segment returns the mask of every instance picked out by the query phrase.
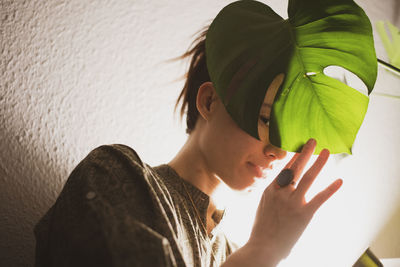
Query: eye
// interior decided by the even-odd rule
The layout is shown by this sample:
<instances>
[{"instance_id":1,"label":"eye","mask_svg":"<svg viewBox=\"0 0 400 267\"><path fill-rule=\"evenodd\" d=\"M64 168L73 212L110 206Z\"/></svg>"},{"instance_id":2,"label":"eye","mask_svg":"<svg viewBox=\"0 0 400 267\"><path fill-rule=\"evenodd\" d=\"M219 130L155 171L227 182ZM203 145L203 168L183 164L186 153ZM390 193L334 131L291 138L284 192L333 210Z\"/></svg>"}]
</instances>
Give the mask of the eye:
<instances>
[{"instance_id":1,"label":"eye","mask_svg":"<svg viewBox=\"0 0 400 267\"><path fill-rule=\"evenodd\" d=\"M260 120L267 126L269 126L269 118L262 116L260 116Z\"/></svg>"}]
</instances>

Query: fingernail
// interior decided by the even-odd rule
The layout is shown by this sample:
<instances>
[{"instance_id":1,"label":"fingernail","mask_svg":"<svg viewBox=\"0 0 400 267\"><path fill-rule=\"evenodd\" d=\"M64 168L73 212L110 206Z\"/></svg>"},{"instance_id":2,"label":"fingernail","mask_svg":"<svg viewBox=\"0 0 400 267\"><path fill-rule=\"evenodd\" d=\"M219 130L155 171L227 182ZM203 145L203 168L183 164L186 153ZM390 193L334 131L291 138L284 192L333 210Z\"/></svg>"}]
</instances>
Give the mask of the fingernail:
<instances>
[{"instance_id":1,"label":"fingernail","mask_svg":"<svg viewBox=\"0 0 400 267\"><path fill-rule=\"evenodd\" d=\"M312 138L311 139L310 138L308 142L309 144L310 145L315 145L316 144L316 140Z\"/></svg>"}]
</instances>

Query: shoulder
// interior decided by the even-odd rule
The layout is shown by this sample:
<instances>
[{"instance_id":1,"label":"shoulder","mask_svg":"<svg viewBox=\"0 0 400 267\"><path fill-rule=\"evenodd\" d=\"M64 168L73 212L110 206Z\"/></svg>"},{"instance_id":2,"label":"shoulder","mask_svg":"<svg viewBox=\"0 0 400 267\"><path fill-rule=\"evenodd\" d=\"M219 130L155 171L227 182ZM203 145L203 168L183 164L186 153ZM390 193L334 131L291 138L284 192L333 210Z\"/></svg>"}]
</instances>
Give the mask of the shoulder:
<instances>
[{"instance_id":1,"label":"shoulder","mask_svg":"<svg viewBox=\"0 0 400 267\"><path fill-rule=\"evenodd\" d=\"M116 144L118 145L105 145L98 147L90 152L74 169L69 176L54 206L54 213L58 216L62 214L92 211L96 213L109 212L118 210L127 213L135 212L134 217L140 221L148 221L149 214L155 210L152 192L149 185L149 180L152 175L144 164L135 150L125 145Z\"/></svg>"},{"instance_id":2,"label":"shoulder","mask_svg":"<svg viewBox=\"0 0 400 267\"><path fill-rule=\"evenodd\" d=\"M122 190L127 194L131 191L138 191L145 190L147 186L148 174L149 170L136 151L132 148L128 146L120 144L115 144L111 145L103 145L94 149L77 165L71 173L64 187L65 190L70 184L79 184L81 188L86 188L101 194L117 194L116 190Z\"/></svg>"},{"instance_id":3,"label":"shoulder","mask_svg":"<svg viewBox=\"0 0 400 267\"><path fill-rule=\"evenodd\" d=\"M145 165L136 151L132 148L126 145L118 144L111 145L103 145L96 148L92 150L82 162L92 164L104 164L111 168L115 165L123 167L133 166L138 167L145 167Z\"/></svg>"},{"instance_id":4,"label":"shoulder","mask_svg":"<svg viewBox=\"0 0 400 267\"><path fill-rule=\"evenodd\" d=\"M157 222L160 217L160 213L153 200L153 194L146 179L151 174L134 149L124 145L105 145L92 150L73 170L56 202L34 229L37 241L36 254L38 263L46 261L50 258L60 261L67 260L71 262L79 258L87 260L70 266L120 266L119 261L134 262L141 262L147 266L164 266L160 262L168 259L160 256L171 250L164 237L162 232L158 231ZM132 239L138 241L132 243ZM61 258L56 256L61 254ZM115 265L111 265L111 260Z\"/></svg>"},{"instance_id":5,"label":"shoulder","mask_svg":"<svg viewBox=\"0 0 400 267\"><path fill-rule=\"evenodd\" d=\"M109 181L107 182L139 182L144 178L146 170L146 165L135 150L128 146L120 144L114 144L112 145L103 145L94 149L74 168L69 177L66 184L67 184L73 180L90 183L90 184Z\"/></svg>"},{"instance_id":6,"label":"shoulder","mask_svg":"<svg viewBox=\"0 0 400 267\"><path fill-rule=\"evenodd\" d=\"M150 222L149 217L154 216L155 208L152 199L153 197L146 178L145 164L141 160L136 151L126 145L105 145L98 147L90 152L74 169L69 176L61 192L53 206L45 217L51 216L54 223L65 225L68 220L68 227L76 227L77 217L82 219L90 214L93 218L97 216L100 220L110 222L112 215L120 214L132 216L140 222Z\"/></svg>"}]
</instances>

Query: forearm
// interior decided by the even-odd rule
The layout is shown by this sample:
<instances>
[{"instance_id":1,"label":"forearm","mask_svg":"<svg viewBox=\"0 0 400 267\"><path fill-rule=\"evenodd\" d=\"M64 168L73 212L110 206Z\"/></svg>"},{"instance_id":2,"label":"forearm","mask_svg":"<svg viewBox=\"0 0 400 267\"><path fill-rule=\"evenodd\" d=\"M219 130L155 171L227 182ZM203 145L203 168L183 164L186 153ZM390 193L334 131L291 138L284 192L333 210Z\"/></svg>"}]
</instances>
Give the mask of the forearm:
<instances>
[{"instance_id":1,"label":"forearm","mask_svg":"<svg viewBox=\"0 0 400 267\"><path fill-rule=\"evenodd\" d=\"M242 247L230 255L227 259L222 265L222 267L234 267L238 266L255 267L275 267L280 262L281 258L274 253L273 253L271 249L265 248L261 248L257 246L252 246L247 244Z\"/></svg>"}]
</instances>

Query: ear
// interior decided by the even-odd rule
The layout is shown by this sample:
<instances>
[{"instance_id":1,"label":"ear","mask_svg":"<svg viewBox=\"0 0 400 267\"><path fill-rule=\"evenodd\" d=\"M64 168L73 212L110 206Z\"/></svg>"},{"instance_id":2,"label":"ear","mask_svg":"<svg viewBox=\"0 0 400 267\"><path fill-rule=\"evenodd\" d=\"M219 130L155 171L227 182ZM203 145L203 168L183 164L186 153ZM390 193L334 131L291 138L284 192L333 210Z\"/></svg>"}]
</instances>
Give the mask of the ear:
<instances>
[{"instance_id":1,"label":"ear","mask_svg":"<svg viewBox=\"0 0 400 267\"><path fill-rule=\"evenodd\" d=\"M212 83L213 82L205 82L199 87L196 99L196 106L199 113L207 122L210 117L213 112L214 113L217 102L218 96Z\"/></svg>"}]
</instances>

